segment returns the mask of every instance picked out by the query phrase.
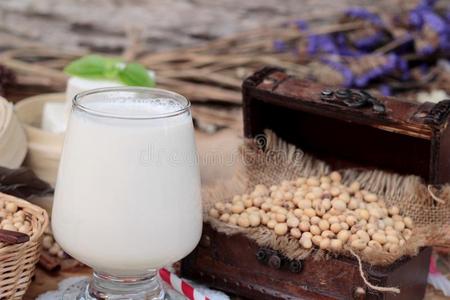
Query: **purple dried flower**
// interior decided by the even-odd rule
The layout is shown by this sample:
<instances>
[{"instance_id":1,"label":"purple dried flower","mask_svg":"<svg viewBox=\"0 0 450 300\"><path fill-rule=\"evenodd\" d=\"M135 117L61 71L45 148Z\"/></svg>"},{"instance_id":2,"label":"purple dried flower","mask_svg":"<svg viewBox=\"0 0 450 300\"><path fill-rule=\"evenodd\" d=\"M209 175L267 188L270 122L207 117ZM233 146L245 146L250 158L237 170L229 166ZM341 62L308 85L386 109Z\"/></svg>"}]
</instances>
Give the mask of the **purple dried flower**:
<instances>
[{"instance_id":1,"label":"purple dried flower","mask_svg":"<svg viewBox=\"0 0 450 300\"><path fill-rule=\"evenodd\" d=\"M361 74L354 79L354 85L358 87L365 87L370 81L374 79L391 73L397 70L402 70L402 77L409 77L409 70L405 60L403 60L398 56L394 54L390 54L385 57L386 59L385 63L369 70L363 74Z\"/></svg>"},{"instance_id":2,"label":"purple dried flower","mask_svg":"<svg viewBox=\"0 0 450 300\"><path fill-rule=\"evenodd\" d=\"M349 17L360 19L362 19L369 22L374 25L382 27L383 23L380 17L376 14L369 11L365 8L361 7L353 7L346 10L345 14Z\"/></svg>"},{"instance_id":3,"label":"purple dried flower","mask_svg":"<svg viewBox=\"0 0 450 300\"><path fill-rule=\"evenodd\" d=\"M414 9L410 11L409 16L409 24L414 27L419 28L421 28L424 24L424 18L423 14L427 11L431 11L436 1L434 0L422 0Z\"/></svg>"},{"instance_id":4,"label":"purple dried flower","mask_svg":"<svg viewBox=\"0 0 450 300\"><path fill-rule=\"evenodd\" d=\"M346 15L349 17L366 21L373 25L377 31L373 34L360 38L354 42L354 46L359 49L367 51L376 46L380 44L383 40L385 36L382 31L384 27L384 25L380 17L376 14L371 12L364 8L360 7L352 7L346 11Z\"/></svg>"},{"instance_id":5,"label":"purple dried flower","mask_svg":"<svg viewBox=\"0 0 450 300\"><path fill-rule=\"evenodd\" d=\"M422 55L428 55L434 52L440 48L441 50L446 51L450 51L450 22L446 22L446 20L434 12L428 6L422 6L424 7L419 7L410 12L409 19L410 24L414 26L418 30L423 30L425 26L427 30L435 32L438 37L438 44L428 44L416 50Z\"/></svg>"},{"instance_id":6,"label":"purple dried flower","mask_svg":"<svg viewBox=\"0 0 450 300\"><path fill-rule=\"evenodd\" d=\"M446 10L446 15L445 13L446 17L447 23L450 23L450 6L449 4Z\"/></svg>"},{"instance_id":7,"label":"purple dried flower","mask_svg":"<svg viewBox=\"0 0 450 300\"><path fill-rule=\"evenodd\" d=\"M443 33L445 32L447 28L447 24L446 23L440 16L435 13L431 11L424 11L423 14L424 22L439 34Z\"/></svg>"},{"instance_id":8,"label":"purple dried flower","mask_svg":"<svg viewBox=\"0 0 450 300\"><path fill-rule=\"evenodd\" d=\"M294 22L294 23L300 31L303 31L308 29L309 25L305 20L300 19L295 21Z\"/></svg>"},{"instance_id":9,"label":"purple dried flower","mask_svg":"<svg viewBox=\"0 0 450 300\"><path fill-rule=\"evenodd\" d=\"M371 80L387 73L390 69L385 66L380 66L375 68L374 68L359 76L354 80L355 85L358 87L365 87Z\"/></svg>"},{"instance_id":10,"label":"purple dried flower","mask_svg":"<svg viewBox=\"0 0 450 300\"><path fill-rule=\"evenodd\" d=\"M364 55L364 53L360 51L351 49L346 45L339 47L339 53L341 56L352 57L359 57Z\"/></svg>"},{"instance_id":11,"label":"purple dried flower","mask_svg":"<svg viewBox=\"0 0 450 300\"><path fill-rule=\"evenodd\" d=\"M342 56L349 56L353 57L360 56L361 52L357 50L350 49L348 43L346 36L344 33L341 32L334 35L334 40L338 50L338 54Z\"/></svg>"},{"instance_id":12,"label":"purple dried flower","mask_svg":"<svg viewBox=\"0 0 450 300\"><path fill-rule=\"evenodd\" d=\"M410 70L407 61L402 58L401 57L394 54L392 54L393 58L391 59L396 62L395 63L394 67L391 69L398 69L401 73L401 78L402 80L406 80L410 78Z\"/></svg>"},{"instance_id":13,"label":"purple dried flower","mask_svg":"<svg viewBox=\"0 0 450 300\"><path fill-rule=\"evenodd\" d=\"M340 32L335 35L335 40L337 44L339 47L344 46L346 46L347 40L345 34L342 32Z\"/></svg>"},{"instance_id":14,"label":"purple dried flower","mask_svg":"<svg viewBox=\"0 0 450 300\"><path fill-rule=\"evenodd\" d=\"M384 35L382 32L378 31L373 35L365 37L359 39L354 42L355 47L359 48L360 49L370 49L377 45L384 39Z\"/></svg>"},{"instance_id":15,"label":"purple dried flower","mask_svg":"<svg viewBox=\"0 0 450 300\"><path fill-rule=\"evenodd\" d=\"M334 54L338 54L340 52L339 51L331 36L327 35L322 35L318 37L318 41L320 50L326 53Z\"/></svg>"},{"instance_id":16,"label":"purple dried flower","mask_svg":"<svg viewBox=\"0 0 450 300\"><path fill-rule=\"evenodd\" d=\"M385 71L383 67L378 67L376 68L375 68L370 72L369 73L372 79L373 78L377 77L381 75L385 72Z\"/></svg>"},{"instance_id":17,"label":"purple dried flower","mask_svg":"<svg viewBox=\"0 0 450 300\"><path fill-rule=\"evenodd\" d=\"M312 55L323 53L332 54L339 54L339 50L337 46L330 35L311 35L308 39L308 52L311 56Z\"/></svg>"},{"instance_id":18,"label":"purple dried flower","mask_svg":"<svg viewBox=\"0 0 450 300\"><path fill-rule=\"evenodd\" d=\"M446 53L450 52L450 28L449 28L448 32L445 36L441 37L440 44L442 51ZM448 26L450 27L450 25Z\"/></svg>"},{"instance_id":19,"label":"purple dried flower","mask_svg":"<svg viewBox=\"0 0 450 300\"><path fill-rule=\"evenodd\" d=\"M391 70L395 68L398 64L399 56L398 56L395 54L389 54L387 57L387 61L385 65L384 66L385 69Z\"/></svg>"},{"instance_id":20,"label":"purple dried flower","mask_svg":"<svg viewBox=\"0 0 450 300\"><path fill-rule=\"evenodd\" d=\"M436 32L439 37L439 46L443 48L444 52L446 50L450 50L450 24L445 22L445 20L435 13L431 11L427 11L425 12L424 13L424 18L425 24L431 28L432 28L432 30Z\"/></svg>"},{"instance_id":21,"label":"purple dried flower","mask_svg":"<svg viewBox=\"0 0 450 300\"><path fill-rule=\"evenodd\" d=\"M417 8L431 8L436 4L437 0L421 0L421 1L417 6Z\"/></svg>"},{"instance_id":22,"label":"purple dried flower","mask_svg":"<svg viewBox=\"0 0 450 300\"><path fill-rule=\"evenodd\" d=\"M285 52L287 49L287 43L286 45L285 41L281 40L275 40L273 43L273 47L276 52Z\"/></svg>"},{"instance_id":23,"label":"purple dried flower","mask_svg":"<svg viewBox=\"0 0 450 300\"><path fill-rule=\"evenodd\" d=\"M413 9L409 14L409 16L408 21L410 25L416 28L421 28L423 25L423 20L422 11L417 9Z\"/></svg>"},{"instance_id":24,"label":"purple dried flower","mask_svg":"<svg viewBox=\"0 0 450 300\"><path fill-rule=\"evenodd\" d=\"M311 55L315 54L318 50L318 44L317 39L318 39L316 35L313 35L308 37L308 42L307 51L309 55Z\"/></svg>"},{"instance_id":25,"label":"purple dried flower","mask_svg":"<svg viewBox=\"0 0 450 300\"><path fill-rule=\"evenodd\" d=\"M425 22L424 19L424 14L427 12L432 12L432 8L435 2L434 0L422 0L415 8L410 11L409 16L409 24L414 27L418 29L422 28Z\"/></svg>"},{"instance_id":26,"label":"purple dried flower","mask_svg":"<svg viewBox=\"0 0 450 300\"><path fill-rule=\"evenodd\" d=\"M359 77L354 80L354 84L358 87L365 87L370 79L368 76L364 76L364 75Z\"/></svg>"},{"instance_id":27,"label":"purple dried flower","mask_svg":"<svg viewBox=\"0 0 450 300\"><path fill-rule=\"evenodd\" d=\"M386 84L381 84L383 85L380 85L379 89L380 93L384 96L391 96L392 94L392 90L390 86Z\"/></svg>"},{"instance_id":28,"label":"purple dried flower","mask_svg":"<svg viewBox=\"0 0 450 300\"><path fill-rule=\"evenodd\" d=\"M434 51L435 53L436 48L431 45L430 46L429 44L424 46L419 49L418 50L419 54L423 56L431 55Z\"/></svg>"}]
</instances>

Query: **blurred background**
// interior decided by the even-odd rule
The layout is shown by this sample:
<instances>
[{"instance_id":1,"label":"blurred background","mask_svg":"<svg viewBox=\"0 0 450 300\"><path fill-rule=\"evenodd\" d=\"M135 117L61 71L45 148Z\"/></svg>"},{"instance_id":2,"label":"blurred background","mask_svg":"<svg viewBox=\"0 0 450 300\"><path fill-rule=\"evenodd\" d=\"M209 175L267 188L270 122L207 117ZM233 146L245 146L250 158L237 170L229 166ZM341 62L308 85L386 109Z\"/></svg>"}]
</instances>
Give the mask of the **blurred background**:
<instances>
[{"instance_id":1,"label":"blurred background","mask_svg":"<svg viewBox=\"0 0 450 300\"><path fill-rule=\"evenodd\" d=\"M248 1L230 0L219 0L215 1L201 0L182 1L178 0L129 0L125 1L113 0L1 0L0 5L0 13L1 47L7 47L24 41L45 43L50 46L68 50L86 50L119 53L128 47L129 39L138 34L144 48L149 51L160 51L179 47L194 46L213 39L262 26L276 26L289 19L302 18L310 19L315 18L330 17L344 7L352 5L366 5L372 1L325 1L321 0L307 1L286 0L282 1L270 0L265 1L257 0ZM381 1L376 5L380 6L391 1Z\"/></svg>"},{"instance_id":2,"label":"blurred background","mask_svg":"<svg viewBox=\"0 0 450 300\"><path fill-rule=\"evenodd\" d=\"M448 58L450 50L450 0L335 1L313 0L260 1L220 0L216 1L198 0L185 1L137 0L122 1L114 0L1 0L0 5L0 64L14 71L16 75L15 83L40 90L64 90L67 77L59 71L70 61L80 56L94 52L121 56L126 60L136 60L156 72L158 85L184 93L194 101L208 101L240 104L240 84L243 78L261 66L269 64L286 68L295 75L328 84L368 89L387 95L401 95L406 98L419 101L436 101L447 97L449 92ZM3 86L9 81L4 77Z\"/></svg>"}]
</instances>

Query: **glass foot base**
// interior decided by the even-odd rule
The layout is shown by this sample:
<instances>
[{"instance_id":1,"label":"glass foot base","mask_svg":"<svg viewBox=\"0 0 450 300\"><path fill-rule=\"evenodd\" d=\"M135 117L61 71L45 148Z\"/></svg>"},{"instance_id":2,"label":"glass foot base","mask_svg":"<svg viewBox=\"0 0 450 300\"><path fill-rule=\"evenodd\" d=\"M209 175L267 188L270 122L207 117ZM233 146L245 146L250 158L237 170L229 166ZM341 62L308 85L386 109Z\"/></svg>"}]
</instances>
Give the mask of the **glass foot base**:
<instances>
[{"instance_id":1,"label":"glass foot base","mask_svg":"<svg viewBox=\"0 0 450 300\"><path fill-rule=\"evenodd\" d=\"M84 279L72 285L65 290L61 300L147 300L170 300L170 297L164 291L156 276L136 278L119 278L95 273L91 279Z\"/></svg>"}]
</instances>

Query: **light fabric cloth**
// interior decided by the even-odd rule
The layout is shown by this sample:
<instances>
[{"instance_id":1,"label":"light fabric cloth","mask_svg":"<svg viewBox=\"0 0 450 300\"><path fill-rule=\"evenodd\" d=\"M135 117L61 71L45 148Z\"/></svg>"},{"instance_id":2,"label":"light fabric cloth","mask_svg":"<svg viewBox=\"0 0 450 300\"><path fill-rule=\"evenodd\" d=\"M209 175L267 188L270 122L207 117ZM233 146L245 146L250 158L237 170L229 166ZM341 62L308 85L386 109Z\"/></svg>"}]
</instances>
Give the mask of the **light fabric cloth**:
<instances>
[{"instance_id":1,"label":"light fabric cloth","mask_svg":"<svg viewBox=\"0 0 450 300\"><path fill-rule=\"evenodd\" d=\"M60 300L62 297L64 291L70 286L82 280L88 278L83 276L81 277L71 277L61 281L58 286L58 290L54 291L49 291L45 293L38 296L37 300ZM212 290L202 285L196 284L195 282L189 281L190 284L212 300L230 300L230 298L225 294L223 292ZM182 295L177 292L164 283L165 289L169 295L171 300L185 300L186 298Z\"/></svg>"}]
</instances>

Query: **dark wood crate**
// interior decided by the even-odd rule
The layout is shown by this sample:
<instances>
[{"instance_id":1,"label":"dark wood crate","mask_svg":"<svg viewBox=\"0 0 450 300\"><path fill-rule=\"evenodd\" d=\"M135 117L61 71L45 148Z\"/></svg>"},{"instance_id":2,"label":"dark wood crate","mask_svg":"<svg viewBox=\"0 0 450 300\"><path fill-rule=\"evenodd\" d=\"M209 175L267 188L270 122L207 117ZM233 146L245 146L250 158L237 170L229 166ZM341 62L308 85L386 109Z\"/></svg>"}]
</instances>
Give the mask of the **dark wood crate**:
<instances>
[{"instance_id":1,"label":"dark wood crate","mask_svg":"<svg viewBox=\"0 0 450 300\"><path fill-rule=\"evenodd\" d=\"M404 174L420 175L426 182L433 184L450 182L450 129L447 125L450 111L450 99L436 104L429 103L419 104L391 97L375 97L363 91L341 89L323 86L293 78L281 69L267 67L248 78L243 85L244 115L244 135L249 139L263 133L264 129L270 129L283 139L327 162L335 169L351 167L374 168ZM422 299L425 292L431 249L425 248L415 257L401 259L387 267L372 267L364 264L364 270L373 284L384 286L395 286L401 288L401 294L375 292L365 286L359 273L357 261L347 257L339 257L324 261L305 260L300 262L290 261L270 249L259 249L254 242L240 235L228 237L213 230L209 225L205 224L201 244L182 263L183 276L191 277L208 283L214 287L252 299Z\"/></svg>"},{"instance_id":2,"label":"dark wood crate","mask_svg":"<svg viewBox=\"0 0 450 300\"><path fill-rule=\"evenodd\" d=\"M199 245L188 257L183 260L181 271L183 276L197 280L219 289L251 299L265 300L282 299L328 299L422 299L424 295L428 271L431 248L423 248L416 257L399 260L387 267L372 267L364 264L365 274L371 283L383 286L395 286L401 288L401 294L381 293L367 289L360 275L357 263L354 259L346 257L339 257L328 260L314 261L310 258L297 263L297 268L292 268L293 262L284 258L274 251L259 247L255 242L241 235L227 236L212 229L208 224L204 224L202 239ZM262 252L269 254L262 260L258 254Z\"/></svg>"}]
</instances>

